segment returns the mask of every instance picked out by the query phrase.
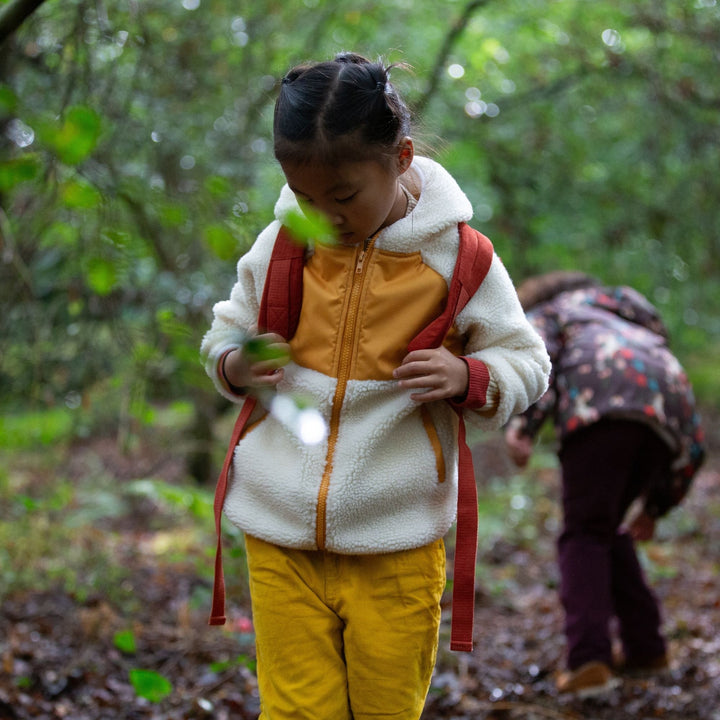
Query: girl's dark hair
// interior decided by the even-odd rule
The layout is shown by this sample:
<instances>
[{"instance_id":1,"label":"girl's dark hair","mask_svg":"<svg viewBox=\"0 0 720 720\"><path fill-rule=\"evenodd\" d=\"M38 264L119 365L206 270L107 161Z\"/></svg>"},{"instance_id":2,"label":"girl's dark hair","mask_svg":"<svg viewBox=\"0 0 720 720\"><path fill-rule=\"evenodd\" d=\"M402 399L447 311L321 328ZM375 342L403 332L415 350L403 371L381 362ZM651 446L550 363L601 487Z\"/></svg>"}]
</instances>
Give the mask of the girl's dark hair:
<instances>
[{"instance_id":1,"label":"girl's dark hair","mask_svg":"<svg viewBox=\"0 0 720 720\"><path fill-rule=\"evenodd\" d=\"M598 287L601 283L598 279L579 271L564 271L558 270L528 278L518 286L517 293L524 311L527 312L535 306L552 299L557 295L563 292L584 288Z\"/></svg>"},{"instance_id":2,"label":"girl's dark hair","mask_svg":"<svg viewBox=\"0 0 720 720\"><path fill-rule=\"evenodd\" d=\"M372 62L357 54L343 52L330 61L298 66L290 70L282 81L274 112L274 149L276 158L281 162L333 161L368 159L368 146L376 146L379 155L389 151L410 131L410 112L389 81L389 72L394 66L386 66L379 62Z\"/></svg>"}]
</instances>

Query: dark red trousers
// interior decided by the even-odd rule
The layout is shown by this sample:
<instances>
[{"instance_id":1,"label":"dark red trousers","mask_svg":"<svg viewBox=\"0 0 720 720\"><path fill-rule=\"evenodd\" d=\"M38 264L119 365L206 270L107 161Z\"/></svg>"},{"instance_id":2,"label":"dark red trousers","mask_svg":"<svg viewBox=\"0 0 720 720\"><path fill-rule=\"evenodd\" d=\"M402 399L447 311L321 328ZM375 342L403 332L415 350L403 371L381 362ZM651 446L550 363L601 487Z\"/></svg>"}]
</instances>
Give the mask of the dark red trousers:
<instances>
[{"instance_id":1,"label":"dark red trousers","mask_svg":"<svg viewBox=\"0 0 720 720\"><path fill-rule=\"evenodd\" d=\"M670 474L672 454L666 443L648 426L640 422L624 420L602 420L569 436L564 443L559 454L562 470L564 527L558 542L559 563L561 579L561 600L565 613L565 631L567 642L567 665L572 671L590 660L612 664L610 621L616 616L626 660L639 663L661 656L666 648L662 634L659 603L647 583L637 557L632 539L619 529L627 509L657 475Z\"/></svg>"}]
</instances>

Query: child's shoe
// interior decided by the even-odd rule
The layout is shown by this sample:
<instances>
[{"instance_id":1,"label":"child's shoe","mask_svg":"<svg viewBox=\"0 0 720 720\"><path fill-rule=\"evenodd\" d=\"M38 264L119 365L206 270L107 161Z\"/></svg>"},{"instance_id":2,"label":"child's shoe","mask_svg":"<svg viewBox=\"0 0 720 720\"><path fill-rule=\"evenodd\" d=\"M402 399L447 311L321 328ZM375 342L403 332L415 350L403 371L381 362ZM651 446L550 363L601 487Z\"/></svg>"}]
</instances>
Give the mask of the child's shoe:
<instances>
[{"instance_id":1,"label":"child's shoe","mask_svg":"<svg viewBox=\"0 0 720 720\"><path fill-rule=\"evenodd\" d=\"M574 670L563 671L557 678L556 685L558 692L572 694L582 699L606 694L619 685L621 681L612 671L608 665L599 661L591 661Z\"/></svg>"},{"instance_id":2,"label":"child's shoe","mask_svg":"<svg viewBox=\"0 0 720 720\"><path fill-rule=\"evenodd\" d=\"M667 654L664 653L660 655L650 659L639 661L622 659L616 666L617 671L628 676L638 678L646 678L656 676L662 676L668 673L670 669L670 664Z\"/></svg>"}]
</instances>

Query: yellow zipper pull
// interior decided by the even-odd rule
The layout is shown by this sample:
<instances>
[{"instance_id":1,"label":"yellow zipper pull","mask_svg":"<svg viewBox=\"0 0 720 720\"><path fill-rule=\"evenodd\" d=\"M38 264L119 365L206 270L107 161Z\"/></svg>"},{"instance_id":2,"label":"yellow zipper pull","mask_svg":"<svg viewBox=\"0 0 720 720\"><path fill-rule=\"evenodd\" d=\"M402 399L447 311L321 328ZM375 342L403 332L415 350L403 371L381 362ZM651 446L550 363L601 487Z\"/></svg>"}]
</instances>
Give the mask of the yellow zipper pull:
<instances>
[{"instance_id":1,"label":"yellow zipper pull","mask_svg":"<svg viewBox=\"0 0 720 720\"><path fill-rule=\"evenodd\" d=\"M358 257L356 265L356 274L361 274L363 270L364 261L367 253L367 249L362 249Z\"/></svg>"},{"instance_id":2,"label":"yellow zipper pull","mask_svg":"<svg viewBox=\"0 0 720 720\"><path fill-rule=\"evenodd\" d=\"M356 274L361 274L363 271L364 263L369 250L379 233L379 231L372 236L372 237L365 240L363 248L360 252L357 259L356 264Z\"/></svg>"}]
</instances>

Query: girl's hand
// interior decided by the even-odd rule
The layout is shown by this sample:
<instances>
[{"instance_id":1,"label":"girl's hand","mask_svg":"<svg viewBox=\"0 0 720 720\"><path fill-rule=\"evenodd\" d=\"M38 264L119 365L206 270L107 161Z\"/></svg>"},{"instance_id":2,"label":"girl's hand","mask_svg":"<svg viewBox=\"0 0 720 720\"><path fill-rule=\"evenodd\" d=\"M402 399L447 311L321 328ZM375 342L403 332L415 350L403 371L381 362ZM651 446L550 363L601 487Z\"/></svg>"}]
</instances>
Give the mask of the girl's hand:
<instances>
[{"instance_id":1,"label":"girl's hand","mask_svg":"<svg viewBox=\"0 0 720 720\"><path fill-rule=\"evenodd\" d=\"M628 528L628 532L635 541L647 541L653 538L655 530L656 520L644 511L642 511L630 521Z\"/></svg>"},{"instance_id":2,"label":"girl's hand","mask_svg":"<svg viewBox=\"0 0 720 720\"><path fill-rule=\"evenodd\" d=\"M275 333L268 333L253 336L247 340L242 347L232 351L225 357L224 370L226 380L236 387L257 387L276 386L282 379L284 374L282 368L291 360L290 347L283 337Z\"/></svg>"},{"instance_id":3,"label":"girl's hand","mask_svg":"<svg viewBox=\"0 0 720 720\"><path fill-rule=\"evenodd\" d=\"M522 468L526 466L532 454L533 448L533 440L528 436L520 433L519 429L511 424L507 428L505 432L505 441L508 454L511 459L517 466Z\"/></svg>"},{"instance_id":4,"label":"girl's hand","mask_svg":"<svg viewBox=\"0 0 720 720\"><path fill-rule=\"evenodd\" d=\"M393 377L399 380L398 385L403 388L420 389L423 391L411 394L411 399L418 402L426 402L454 398L463 398L467 393L469 378L468 368L464 361L450 352L447 348L442 346L438 348L418 350L409 353L403 360L401 366L393 371Z\"/></svg>"}]
</instances>

